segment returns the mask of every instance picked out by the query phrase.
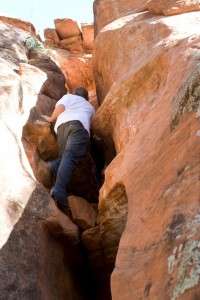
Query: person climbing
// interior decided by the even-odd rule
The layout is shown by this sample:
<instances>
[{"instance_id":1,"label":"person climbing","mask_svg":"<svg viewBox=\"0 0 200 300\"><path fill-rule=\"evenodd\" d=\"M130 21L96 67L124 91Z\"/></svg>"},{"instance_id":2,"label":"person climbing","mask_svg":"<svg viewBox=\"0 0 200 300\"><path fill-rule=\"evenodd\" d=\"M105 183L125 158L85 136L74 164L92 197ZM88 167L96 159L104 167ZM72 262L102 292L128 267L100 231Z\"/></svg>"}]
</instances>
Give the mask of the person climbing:
<instances>
[{"instance_id":1,"label":"person climbing","mask_svg":"<svg viewBox=\"0 0 200 300\"><path fill-rule=\"evenodd\" d=\"M47 162L47 167L56 178L55 183L50 193L56 204L60 210L69 215L69 210L66 187L70 179L71 175L77 164L86 153L89 144L91 119L95 113L93 106L89 102L88 91L83 87L76 87L71 94L66 94L57 102L54 110L51 116L41 115L42 118L48 122L52 123L56 120L54 129L57 135L57 139L59 148L59 158L53 161Z\"/></svg>"}]
</instances>

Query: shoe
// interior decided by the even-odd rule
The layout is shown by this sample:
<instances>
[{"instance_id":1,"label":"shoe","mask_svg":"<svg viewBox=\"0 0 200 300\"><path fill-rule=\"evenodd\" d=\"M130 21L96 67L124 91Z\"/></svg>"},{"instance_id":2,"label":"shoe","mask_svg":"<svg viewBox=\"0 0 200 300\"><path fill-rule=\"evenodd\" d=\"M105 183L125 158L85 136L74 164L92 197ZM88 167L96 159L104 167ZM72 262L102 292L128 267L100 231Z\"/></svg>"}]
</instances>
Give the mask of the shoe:
<instances>
[{"instance_id":1,"label":"shoe","mask_svg":"<svg viewBox=\"0 0 200 300\"><path fill-rule=\"evenodd\" d=\"M57 200L53 194L52 189L50 193L50 194L54 201L56 205L59 209L60 210L72 220L72 215L71 211L69 207L69 205L65 205L61 203Z\"/></svg>"},{"instance_id":2,"label":"shoe","mask_svg":"<svg viewBox=\"0 0 200 300\"><path fill-rule=\"evenodd\" d=\"M71 211L68 205L64 205L58 202L57 203L57 207L66 215L71 219L72 219L72 216Z\"/></svg>"}]
</instances>

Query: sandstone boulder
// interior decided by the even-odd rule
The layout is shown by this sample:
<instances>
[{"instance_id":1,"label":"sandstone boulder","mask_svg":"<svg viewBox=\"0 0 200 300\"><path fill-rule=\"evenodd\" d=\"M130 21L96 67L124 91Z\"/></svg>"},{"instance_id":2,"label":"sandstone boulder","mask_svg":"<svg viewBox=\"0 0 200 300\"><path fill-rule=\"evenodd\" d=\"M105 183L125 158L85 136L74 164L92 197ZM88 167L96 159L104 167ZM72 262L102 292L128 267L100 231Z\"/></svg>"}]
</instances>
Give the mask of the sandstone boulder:
<instances>
[{"instance_id":1,"label":"sandstone boulder","mask_svg":"<svg viewBox=\"0 0 200 300\"><path fill-rule=\"evenodd\" d=\"M62 48L68 50L72 53L81 52L83 52L83 45L82 47L83 43L82 40L80 36L75 36L65 39L61 40L60 43L60 48Z\"/></svg>"},{"instance_id":2,"label":"sandstone boulder","mask_svg":"<svg viewBox=\"0 0 200 300\"><path fill-rule=\"evenodd\" d=\"M70 196L68 199L70 207L72 214L73 220L78 226L84 230L86 230L92 227L95 227L96 223L97 214L93 207L92 207L90 203L89 203L83 198L82 197Z\"/></svg>"},{"instance_id":3,"label":"sandstone boulder","mask_svg":"<svg viewBox=\"0 0 200 300\"><path fill-rule=\"evenodd\" d=\"M60 44L60 40L57 33L55 29L47 28L44 31L45 42L47 45L54 46L52 45L58 46Z\"/></svg>"},{"instance_id":4,"label":"sandstone boulder","mask_svg":"<svg viewBox=\"0 0 200 300\"><path fill-rule=\"evenodd\" d=\"M72 45L82 45L82 40L80 36L74 36L61 40L61 47Z\"/></svg>"},{"instance_id":5,"label":"sandstone boulder","mask_svg":"<svg viewBox=\"0 0 200 300\"><path fill-rule=\"evenodd\" d=\"M64 46L62 47L68 50L72 53L79 53L83 52L83 48L82 43L81 41L79 45L79 43L75 44L67 45L69 46Z\"/></svg>"},{"instance_id":6,"label":"sandstone boulder","mask_svg":"<svg viewBox=\"0 0 200 300\"><path fill-rule=\"evenodd\" d=\"M64 39L74 36L79 35L81 35L81 32L77 23L77 22L71 19L55 19L54 21L55 27L59 37L61 40Z\"/></svg>"},{"instance_id":7,"label":"sandstone boulder","mask_svg":"<svg viewBox=\"0 0 200 300\"><path fill-rule=\"evenodd\" d=\"M83 42L83 47L85 51L85 52L90 53L92 53L93 49L94 41L94 26L93 24L89 24L83 23L82 22L81 27Z\"/></svg>"}]
</instances>

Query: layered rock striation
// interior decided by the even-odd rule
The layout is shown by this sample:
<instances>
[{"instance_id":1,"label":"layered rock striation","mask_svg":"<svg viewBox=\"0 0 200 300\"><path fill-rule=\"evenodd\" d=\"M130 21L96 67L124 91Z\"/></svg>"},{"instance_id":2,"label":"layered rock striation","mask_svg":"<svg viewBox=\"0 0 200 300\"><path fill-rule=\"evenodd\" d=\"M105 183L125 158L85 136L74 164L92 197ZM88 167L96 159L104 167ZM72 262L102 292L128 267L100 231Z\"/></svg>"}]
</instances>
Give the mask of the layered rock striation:
<instances>
[{"instance_id":1,"label":"layered rock striation","mask_svg":"<svg viewBox=\"0 0 200 300\"><path fill-rule=\"evenodd\" d=\"M199 178L200 162L199 158L200 148L199 132L200 128L200 67L199 60L200 38L199 34L200 14L200 6L198 1L141 1L137 2L96 0L94 3L96 35L93 56L93 66L98 99L100 106L93 121L93 131L102 138L106 146L107 167L105 171L105 181L100 191L99 214L100 230L103 237L104 251L109 259L111 253L115 258L116 248L112 246L120 240L115 266L111 279L112 300L147 299L194 299L200 296L199 274L199 209L200 183ZM114 237L116 227L118 231Z\"/></svg>"}]
</instances>

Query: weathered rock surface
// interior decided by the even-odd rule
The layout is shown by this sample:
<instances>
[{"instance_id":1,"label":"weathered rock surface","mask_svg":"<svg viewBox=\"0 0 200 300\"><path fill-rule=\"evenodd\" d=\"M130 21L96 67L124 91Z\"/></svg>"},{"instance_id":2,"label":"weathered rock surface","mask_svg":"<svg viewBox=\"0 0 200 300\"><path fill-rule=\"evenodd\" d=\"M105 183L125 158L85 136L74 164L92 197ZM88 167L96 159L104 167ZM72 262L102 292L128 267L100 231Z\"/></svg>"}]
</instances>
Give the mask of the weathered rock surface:
<instances>
[{"instance_id":1,"label":"weathered rock surface","mask_svg":"<svg viewBox=\"0 0 200 300\"><path fill-rule=\"evenodd\" d=\"M63 49L58 49L54 50L49 48L48 53L51 58L58 63L65 77L65 85L68 91L68 92L72 92L75 87L79 86L83 86L88 89L89 92L95 90L95 85L92 66L92 55L90 54L71 54L70 52ZM94 100L94 95L93 98Z\"/></svg>"},{"instance_id":2,"label":"weathered rock surface","mask_svg":"<svg viewBox=\"0 0 200 300\"><path fill-rule=\"evenodd\" d=\"M200 4L198 0L190 0L186 1L182 0L149 0L150 1L142 0L136 1L120 0L116 1L102 0L96 0L93 5L94 11L94 15L95 37L103 27L116 20L134 14L146 11L148 11L153 14L164 15L175 15L195 11L200 11Z\"/></svg>"},{"instance_id":3,"label":"weathered rock surface","mask_svg":"<svg viewBox=\"0 0 200 300\"><path fill-rule=\"evenodd\" d=\"M93 102L95 107L97 110L98 105L95 93L96 88L93 75L92 58L93 47L94 41L94 28L93 24L81 23L81 32L78 26L77 22L70 19L57 19L53 21L55 22L55 29L46 28L44 32L45 39L45 43L48 47L48 54L60 67L65 77L65 86L68 92L72 92L73 89L78 86L83 86L88 89L91 95L91 101L93 105Z\"/></svg>"},{"instance_id":4,"label":"weathered rock surface","mask_svg":"<svg viewBox=\"0 0 200 300\"><path fill-rule=\"evenodd\" d=\"M200 147L199 132L200 128L199 109L199 92L200 80L199 57L200 41L199 34L200 12L181 13L191 10L178 0L173 6L179 5L178 16L155 16L147 12L135 13L136 8L136 2L127 4L127 1L110 2L102 0L94 2L96 14L95 18L98 34L95 39L94 60L94 69L98 98L101 105L94 118L93 131L103 138L113 159L105 171L105 182L100 191L100 232L103 239L104 251L108 258L114 258L117 248L112 249L110 238L120 242L114 271L111 278L112 300L147 299L197 299L200 294L198 268L199 270L199 244L200 232L199 207L200 185L199 177L200 163L199 159ZM126 222L126 207L124 203L128 203L128 216L125 228L119 226L120 218ZM155 1L155 8L160 2L169 12L171 3ZM114 232L113 228L117 228L116 237L112 236ZM152 14L154 1L151 1L151 10Z\"/></svg>"},{"instance_id":5,"label":"weathered rock surface","mask_svg":"<svg viewBox=\"0 0 200 300\"><path fill-rule=\"evenodd\" d=\"M148 0L146 7L149 12L155 14L168 16L171 15L175 15L189 12L198 11L200 10L200 5L199 1L194 0L184 1L185 0L180 1L178 0L174 1L172 0L168 1L158 0L160 1L151 0L149 2Z\"/></svg>"},{"instance_id":6,"label":"weathered rock surface","mask_svg":"<svg viewBox=\"0 0 200 300\"><path fill-rule=\"evenodd\" d=\"M56 30L60 38L61 39L65 39L73 36L80 35L81 33L80 29L76 21L75 21L71 19L55 19L54 22Z\"/></svg>"},{"instance_id":7,"label":"weathered rock surface","mask_svg":"<svg viewBox=\"0 0 200 300\"><path fill-rule=\"evenodd\" d=\"M0 21L3 21L1 22L9 24L15 27L16 28L18 28L26 31L34 35L36 35L36 31L35 28L32 23L22 20L14 18L4 16L0 16Z\"/></svg>"},{"instance_id":8,"label":"weathered rock surface","mask_svg":"<svg viewBox=\"0 0 200 300\"><path fill-rule=\"evenodd\" d=\"M147 1L145 0L136 1L122 0L115 1L105 0L96 0L93 5L94 15L94 25L95 37L101 29L105 26L114 21L122 17L130 15L134 13L136 13L141 12L146 10L146 5Z\"/></svg>"},{"instance_id":9,"label":"weathered rock surface","mask_svg":"<svg viewBox=\"0 0 200 300\"><path fill-rule=\"evenodd\" d=\"M97 214L93 207L92 207L90 203L83 198L81 197L71 196L69 197L68 198L69 204L72 214L73 220L78 226L84 230L86 230L92 227L95 227L96 224Z\"/></svg>"},{"instance_id":10,"label":"weathered rock surface","mask_svg":"<svg viewBox=\"0 0 200 300\"><path fill-rule=\"evenodd\" d=\"M94 25L92 24L83 23L82 22L81 27L83 42L83 47L86 52L91 53L93 52L94 40Z\"/></svg>"},{"instance_id":11,"label":"weathered rock surface","mask_svg":"<svg viewBox=\"0 0 200 300\"><path fill-rule=\"evenodd\" d=\"M83 42L80 28L79 27L77 21L70 19L64 18L66 19L55 19L54 22L55 26L55 30L60 40L59 47L60 48L65 49L73 53L82 53L83 51ZM45 43L52 46L54 42L55 38L48 35L46 34L49 32L46 32L45 37Z\"/></svg>"},{"instance_id":12,"label":"weathered rock surface","mask_svg":"<svg viewBox=\"0 0 200 300\"><path fill-rule=\"evenodd\" d=\"M56 30L55 29L47 28L44 31L44 35L46 43L51 46L59 46L60 42L60 39L58 35Z\"/></svg>"},{"instance_id":13,"label":"weathered rock surface","mask_svg":"<svg viewBox=\"0 0 200 300\"><path fill-rule=\"evenodd\" d=\"M19 29L7 24L0 22L0 129L2 144L0 151L0 189L1 193L0 204L0 223L1 227L0 242L1 246L0 255L0 292L2 300L15 299L36 299L40 300L67 299L85 300L90 297L87 288L87 281L88 277L84 255L81 250L79 229L63 213L58 210L46 190L37 181L34 174L37 170L30 167L34 161L34 153L47 160L50 151L44 139L48 138L48 142L55 145L50 127L36 121L39 113L45 111L50 112L57 99L64 90L64 81L59 74L57 65L42 55L30 59L29 53L24 42L29 35L26 31ZM24 145L28 154L25 154ZM42 101L46 101L43 106ZM53 91L49 86L52 85ZM55 153L56 149L51 151Z\"/></svg>"}]
</instances>

